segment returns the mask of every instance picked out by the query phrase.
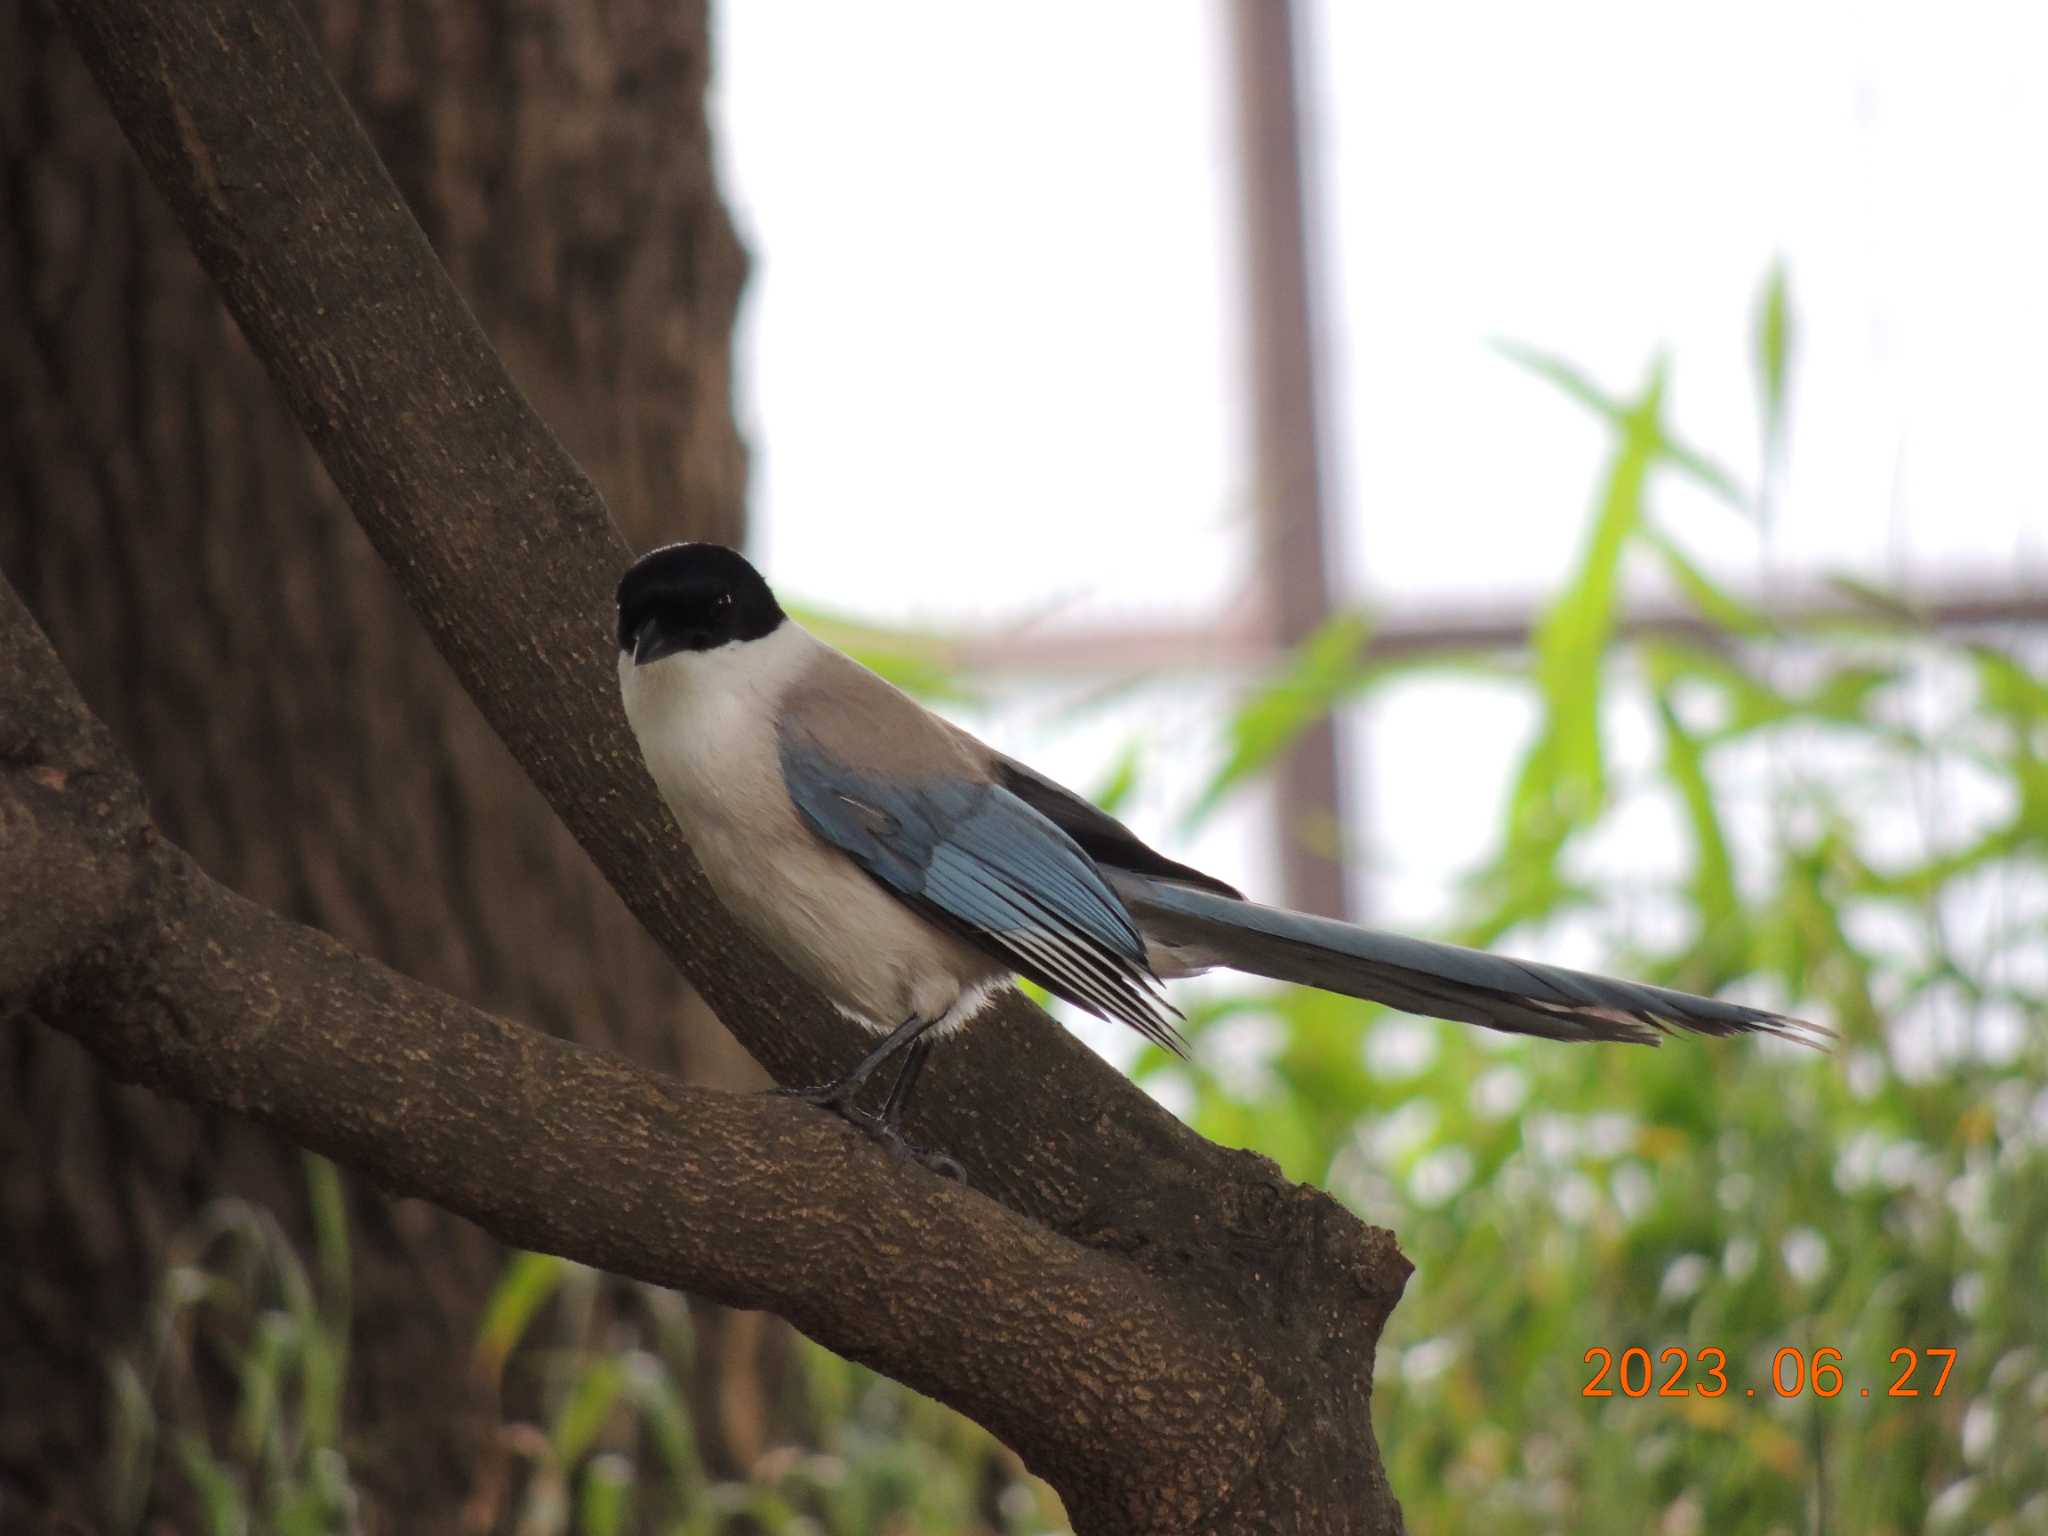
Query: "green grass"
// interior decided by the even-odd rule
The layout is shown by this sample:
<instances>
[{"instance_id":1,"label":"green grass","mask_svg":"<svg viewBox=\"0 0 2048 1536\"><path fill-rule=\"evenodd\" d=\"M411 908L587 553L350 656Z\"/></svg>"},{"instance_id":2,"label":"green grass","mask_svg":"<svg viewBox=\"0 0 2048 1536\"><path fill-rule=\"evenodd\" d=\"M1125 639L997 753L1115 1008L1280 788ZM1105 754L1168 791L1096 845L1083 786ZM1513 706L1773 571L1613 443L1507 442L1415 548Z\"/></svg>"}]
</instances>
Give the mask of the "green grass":
<instances>
[{"instance_id":1,"label":"green grass","mask_svg":"<svg viewBox=\"0 0 2048 1536\"><path fill-rule=\"evenodd\" d=\"M309 1154L304 1163L314 1237L311 1269L269 1211L235 1198L213 1201L171 1245L171 1261L160 1281L139 1352L110 1364L107 1509L109 1527L123 1533L141 1529L165 1465L184 1481L211 1536L251 1532L306 1536L352 1528L355 1496L342 1443L342 1396L347 1370L349 1301L346 1208L333 1165ZM206 1418L193 1382L203 1370L224 1370L234 1385L234 1412L225 1422Z\"/></svg>"}]
</instances>

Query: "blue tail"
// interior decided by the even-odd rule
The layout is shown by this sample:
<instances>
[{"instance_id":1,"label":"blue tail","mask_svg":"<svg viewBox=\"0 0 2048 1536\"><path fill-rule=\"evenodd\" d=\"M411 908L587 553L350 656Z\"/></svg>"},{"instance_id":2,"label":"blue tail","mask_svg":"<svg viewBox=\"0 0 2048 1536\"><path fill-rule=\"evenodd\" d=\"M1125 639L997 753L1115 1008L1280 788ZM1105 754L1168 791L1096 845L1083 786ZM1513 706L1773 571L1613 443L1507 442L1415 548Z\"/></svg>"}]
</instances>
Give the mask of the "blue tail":
<instances>
[{"instance_id":1,"label":"blue tail","mask_svg":"<svg viewBox=\"0 0 2048 1536\"><path fill-rule=\"evenodd\" d=\"M1681 1032L1720 1036L1759 1032L1824 1050L1834 1033L1818 1025L1740 1004L1360 927L1258 904L1172 880L1116 869L1105 873L1148 940L1175 953L1191 970L1219 966L1386 1004L1407 1012L1564 1041L1621 1041L1657 1046L1665 1035Z\"/></svg>"}]
</instances>

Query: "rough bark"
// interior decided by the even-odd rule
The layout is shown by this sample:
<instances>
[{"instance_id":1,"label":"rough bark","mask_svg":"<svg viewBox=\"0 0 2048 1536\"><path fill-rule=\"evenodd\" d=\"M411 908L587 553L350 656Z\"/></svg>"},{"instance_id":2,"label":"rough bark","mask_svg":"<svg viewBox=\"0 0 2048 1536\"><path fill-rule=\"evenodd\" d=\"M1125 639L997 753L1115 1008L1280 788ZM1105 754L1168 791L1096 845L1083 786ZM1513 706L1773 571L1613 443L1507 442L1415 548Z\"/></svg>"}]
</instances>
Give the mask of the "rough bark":
<instances>
[{"instance_id":1,"label":"rough bark","mask_svg":"<svg viewBox=\"0 0 2048 1536\"><path fill-rule=\"evenodd\" d=\"M33 0L0 11L0 560L145 778L158 823L233 889L479 1005L712 1082L758 1077L547 808L420 629L148 181L52 9ZM319 0L308 15L407 198L525 387L601 482L634 541L737 534L744 466L727 403L730 325L743 263L714 186L703 109L708 47L701 4ZM115 1084L67 1037L36 1027L0 1042L0 1525L27 1508L91 1517L101 1482L106 1362L133 1347L170 1243L209 1199L237 1194L299 1226L300 1154L270 1133ZM356 1190L351 1287L362 1328L351 1374L351 1420L380 1428L355 1465L385 1520L437 1529L463 1508L498 1402L466 1369L480 1296L502 1269L501 1245L430 1207ZM707 1453L728 1472L759 1450L759 1415L710 1412Z\"/></svg>"},{"instance_id":2,"label":"rough bark","mask_svg":"<svg viewBox=\"0 0 2048 1536\"><path fill-rule=\"evenodd\" d=\"M0 586L0 696L9 702L0 770L0 1024L39 1020L78 1039L114 1078L240 1115L343 1162L394 1193L421 1196L511 1242L746 1307L770 1307L829 1345L972 1414L1053 1478L1083 1529L1139 1531L1233 1528L1349 1529L1353 1522L1326 1504L1338 1486L1272 1487L1289 1415L1269 1375L1292 1364L1267 1346L1274 1321L1113 1251L1077 1241L871 1144L851 1127L791 1100L686 1087L608 1052L584 1048L472 1009L224 889L156 829L141 786L82 702L12 588ZM1384 1233L1379 1244L1314 1257L1357 1264L1393 1260Z\"/></svg>"},{"instance_id":3,"label":"rough bark","mask_svg":"<svg viewBox=\"0 0 2048 1536\"><path fill-rule=\"evenodd\" d=\"M0 783L7 880L0 901L0 1020L31 1014L78 1038L116 1078L238 1113L344 1162L388 1188L468 1216L505 1240L745 1307L771 1307L834 1348L962 1408L1039 1464L1063 1468L1069 1487L1115 1489L1123 1528L1155 1529L1163 1514L1198 1512L1244 1477L1280 1420L1247 1322L872 1145L853 1128L791 1099L687 1087L608 1052L583 1048L481 1012L352 953L329 936L284 920L213 882L149 822L142 788L81 703L11 589L0 588L0 694L11 701Z\"/></svg>"},{"instance_id":4,"label":"rough bark","mask_svg":"<svg viewBox=\"0 0 2048 1536\"><path fill-rule=\"evenodd\" d=\"M856 1048L847 1026L765 961L707 898L617 716L604 618L610 586L627 553L594 492L517 393L437 265L290 14L257 5L76 1L65 10L111 104L249 339L434 640L518 760L629 904L755 1055L782 1080L814 1079ZM935 1061L912 1129L961 1158L1005 1205L1169 1292L1180 1314L1241 1327L1272 1405L1224 1463L1180 1462L1130 1482L1095 1458L1034 1452L1083 1529L1397 1530L1400 1520L1379 1467L1368 1416L1373 1345L1407 1271L1388 1235L1368 1230L1317 1191L1286 1184L1267 1160L1203 1143L1037 1013L1018 1002L996 1012ZM1005 1317L952 1318L944 1343L1000 1360Z\"/></svg>"}]
</instances>

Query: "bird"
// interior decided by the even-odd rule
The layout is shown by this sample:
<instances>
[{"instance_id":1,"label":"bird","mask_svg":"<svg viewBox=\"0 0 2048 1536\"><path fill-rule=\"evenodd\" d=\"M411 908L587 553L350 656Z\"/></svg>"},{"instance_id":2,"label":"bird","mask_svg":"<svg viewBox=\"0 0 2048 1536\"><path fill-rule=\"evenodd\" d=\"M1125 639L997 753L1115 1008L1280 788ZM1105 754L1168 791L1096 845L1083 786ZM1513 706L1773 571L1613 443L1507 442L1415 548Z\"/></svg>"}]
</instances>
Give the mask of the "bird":
<instances>
[{"instance_id":1,"label":"bird","mask_svg":"<svg viewBox=\"0 0 2048 1536\"><path fill-rule=\"evenodd\" d=\"M650 773L716 895L747 930L877 1042L842 1076L819 1086L785 1091L851 1122L876 1140L958 1177L958 1163L911 1145L900 1126L930 1052L1021 976L1087 1013L1126 1024L1163 1049L1186 1053L1163 981L1219 967L1373 1001L1402 1011L1554 1040L1659 1044L1666 1035L1769 1035L1824 1049L1831 1030L1761 1008L1357 926L1251 901L1232 885L1162 855L1101 808L944 719L793 620L745 556L714 542L684 542L653 549L632 562L617 587L618 674L624 711ZM891 1061L895 1072L878 1110L859 1107L861 1090Z\"/></svg>"}]
</instances>

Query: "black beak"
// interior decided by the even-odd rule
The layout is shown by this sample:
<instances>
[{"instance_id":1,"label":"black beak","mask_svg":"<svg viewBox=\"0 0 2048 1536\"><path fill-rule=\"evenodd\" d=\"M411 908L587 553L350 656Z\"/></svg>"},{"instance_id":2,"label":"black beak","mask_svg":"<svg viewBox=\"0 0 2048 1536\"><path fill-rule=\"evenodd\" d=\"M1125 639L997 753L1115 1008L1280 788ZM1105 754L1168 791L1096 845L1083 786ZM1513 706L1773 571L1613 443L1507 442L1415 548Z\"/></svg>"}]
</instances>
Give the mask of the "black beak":
<instances>
[{"instance_id":1,"label":"black beak","mask_svg":"<svg viewBox=\"0 0 2048 1536\"><path fill-rule=\"evenodd\" d=\"M633 634L632 654L636 666L644 665L669 655L682 648L675 640L664 634L658 618L651 615L642 621Z\"/></svg>"}]
</instances>

